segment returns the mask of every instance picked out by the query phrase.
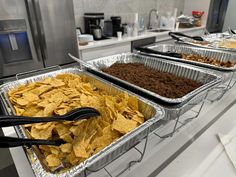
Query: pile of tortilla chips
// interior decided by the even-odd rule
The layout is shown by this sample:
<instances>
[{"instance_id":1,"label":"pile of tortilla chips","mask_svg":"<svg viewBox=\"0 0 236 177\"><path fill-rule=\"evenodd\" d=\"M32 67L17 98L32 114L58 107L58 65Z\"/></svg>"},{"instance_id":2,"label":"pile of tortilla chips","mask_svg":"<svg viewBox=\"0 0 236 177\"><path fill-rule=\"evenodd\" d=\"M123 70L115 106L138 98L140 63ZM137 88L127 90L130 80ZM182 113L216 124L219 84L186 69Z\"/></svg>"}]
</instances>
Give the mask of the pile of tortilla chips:
<instances>
[{"instance_id":1,"label":"pile of tortilla chips","mask_svg":"<svg viewBox=\"0 0 236 177\"><path fill-rule=\"evenodd\" d=\"M17 115L36 117L45 117L55 115L62 115L76 108L83 107L92 107L98 110L101 114L101 116L88 119L88 120L57 122L31 124L25 126L32 138L39 139L50 139L48 140L62 139L68 143L58 146L39 146L39 148L45 157L44 163L51 169L58 166L62 163L67 163L69 167L79 164L111 143L115 140L137 127L144 122L144 116L138 110L138 100L134 97L130 96L126 93L115 95L110 95L103 91L96 88L85 80L87 78L73 74L61 74L53 78L48 78L42 81L26 84L14 89L10 90L8 94L10 101L13 105Z\"/></svg>"}]
</instances>

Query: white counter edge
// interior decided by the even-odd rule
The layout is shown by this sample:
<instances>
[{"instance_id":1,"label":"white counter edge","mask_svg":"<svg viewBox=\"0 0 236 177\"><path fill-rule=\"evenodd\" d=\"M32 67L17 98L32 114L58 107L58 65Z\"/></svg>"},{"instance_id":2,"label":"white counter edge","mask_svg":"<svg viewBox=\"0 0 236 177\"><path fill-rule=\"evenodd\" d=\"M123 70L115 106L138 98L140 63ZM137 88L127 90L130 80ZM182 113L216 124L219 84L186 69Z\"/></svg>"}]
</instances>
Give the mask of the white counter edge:
<instances>
[{"instance_id":1,"label":"white counter edge","mask_svg":"<svg viewBox=\"0 0 236 177\"><path fill-rule=\"evenodd\" d=\"M153 32L146 32L138 36L134 36L130 37L122 36L124 37L120 40L116 39L118 38L113 37L110 39L99 41L90 42L88 45L82 46L78 45L80 51L83 50L99 47L100 47L117 44L134 41L137 40L153 37L163 37L167 39L167 37L172 38L168 36L169 31L166 32L159 32L161 33ZM200 26L202 27L185 28L181 28L177 31L180 32L187 32L191 31L200 30L205 28L205 26Z\"/></svg>"}]
</instances>

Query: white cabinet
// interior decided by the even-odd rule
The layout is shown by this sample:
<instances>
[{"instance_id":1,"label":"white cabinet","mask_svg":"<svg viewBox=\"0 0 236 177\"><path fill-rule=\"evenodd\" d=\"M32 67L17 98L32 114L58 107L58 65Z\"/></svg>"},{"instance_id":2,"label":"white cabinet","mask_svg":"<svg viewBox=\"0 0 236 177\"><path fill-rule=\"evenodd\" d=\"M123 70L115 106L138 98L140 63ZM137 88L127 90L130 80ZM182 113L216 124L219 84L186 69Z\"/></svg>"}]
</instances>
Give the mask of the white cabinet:
<instances>
[{"instance_id":1,"label":"white cabinet","mask_svg":"<svg viewBox=\"0 0 236 177\"><path fill-rule=\"evenodd\" d=\"M81 48L80 51L80 59L87 61L101 57L103 57L132 51L132 46L134 47L138 46L147 45L151 43L155 43L169 44L173 44L175 41L167 34L169 33L164 33L162 34L158 34L155 36L151 36L151 37L147 35L147 37L138 39L137 38L129 39L129 41L114 41L114 43L111 41L108 43L104 41L104 45L101 40L101 42L97 44L93 44L96 46L88 46L85 48ZM179 32L189 35L194 36L201 36L203 33L203 28L195 28L191 29L180 29Z\"/></svg>"},{"instance_id":2,"label":"white cabinet","mask_svg":"<svg viewBox=\"0 0 236 177\"><path fill-rule=\"evenodd\" d=\"M101 57L105 57L106 56L118 54L126 52L131 52L131 42L122 42L124 43L113 44L105 46L100 47L96 47L87 49L80 50L80 58L86 61L94 59Z\"/></svg>"}]
</instances>

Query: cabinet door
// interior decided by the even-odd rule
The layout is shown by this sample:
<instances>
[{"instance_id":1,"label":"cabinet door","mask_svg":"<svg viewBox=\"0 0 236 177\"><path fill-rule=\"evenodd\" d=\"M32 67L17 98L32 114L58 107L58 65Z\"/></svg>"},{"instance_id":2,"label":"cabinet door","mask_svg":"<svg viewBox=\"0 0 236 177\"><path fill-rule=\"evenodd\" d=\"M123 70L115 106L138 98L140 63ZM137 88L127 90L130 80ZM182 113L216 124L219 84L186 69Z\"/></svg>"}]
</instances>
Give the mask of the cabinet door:
<instances>
[{"instance_id":1,"label":"cabinet door","mask_svg":"<svg viewBox=\"0 0 236 177\"><path fill-rule=\"evenodd\" d=\"M96 59L96 58L108 56L118 54L127 52L131 52L131 42L124 42L126 43L114 44L106 46L93 48L89 49L85 49L80 51L81 56L80 57L84 60L88 61L89 60Z\"/></svg>"}]
</instances>

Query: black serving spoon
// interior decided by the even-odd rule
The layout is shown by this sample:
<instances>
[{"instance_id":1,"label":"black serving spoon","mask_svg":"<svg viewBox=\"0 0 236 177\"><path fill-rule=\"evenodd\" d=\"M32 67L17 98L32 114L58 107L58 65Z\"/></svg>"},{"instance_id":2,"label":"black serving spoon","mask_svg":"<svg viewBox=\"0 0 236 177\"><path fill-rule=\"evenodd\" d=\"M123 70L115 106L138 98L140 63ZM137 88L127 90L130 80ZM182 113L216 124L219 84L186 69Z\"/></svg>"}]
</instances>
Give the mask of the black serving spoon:
<instances>
[{"instance_id":1,"label":"black serving spoon","mask_svg":"<svg viewBox=\"0 0 236 177\"><path fill-rule=\"evenodd\" d=\"M182 58L182 54L173 52L169 52L168 50L168 52L164 52L158 51L152 49L141 47L136 47L135 49L141 52L143 52L149 54L154 54L168 56L178 58Z\"/></svg>"},{"instance_id":2,"label":"black serving spoon","mask_svg":"<svg viewBox=\"0 0 236 177\"><path fill-rule=\"evenodd\" d=\"M59 116L47 117L32 117L18 116L8 115L4 116L0 116L0 127L4 127L20 125L26 124L39 123L51 122L60 121L75 121L81 119L85 119L96 116L99 116L100 114L96 109L88 107L81 107L83 108L79 108L75 109L64 115Z\"/></svg>"},{"instance_id":3,"label":"black serving spoon","mask_svg":"<svg viewBox=\"0 0 236 177\"><path fill-rule=\"evenodd\" d=\"M191 36L178 32L169 32L169 35L173 38L177 40L181 40L176 36L178 36L189 38L197 41L204 41L204 39L202 37L198 36Z\"/></svg>"}]
</instances>

